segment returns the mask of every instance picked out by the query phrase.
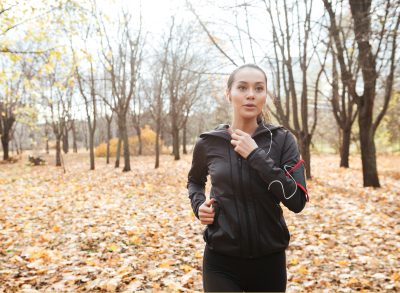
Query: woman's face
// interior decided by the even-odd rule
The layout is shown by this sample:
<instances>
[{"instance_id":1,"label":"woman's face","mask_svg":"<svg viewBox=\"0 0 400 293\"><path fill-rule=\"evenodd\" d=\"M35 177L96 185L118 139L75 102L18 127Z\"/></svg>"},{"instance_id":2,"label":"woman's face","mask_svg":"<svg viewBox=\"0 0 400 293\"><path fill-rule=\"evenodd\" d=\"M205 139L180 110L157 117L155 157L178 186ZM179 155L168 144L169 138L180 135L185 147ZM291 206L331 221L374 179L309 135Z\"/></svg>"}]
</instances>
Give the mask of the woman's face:
<instances>
[{"instance_id":1,"label":"woman's face","mask_svg":"<svg viewBox=\"0 0 400 293\"><path fill-rule=\"evenodd\" d=\"M244 119L256 119L261 112L266 101L266 81L263 73L257 69L248 67L244 67L235 74L231 89L231 90L226 93L232 104L235 117L240 117Z\"/></svg>"}]
</instances>

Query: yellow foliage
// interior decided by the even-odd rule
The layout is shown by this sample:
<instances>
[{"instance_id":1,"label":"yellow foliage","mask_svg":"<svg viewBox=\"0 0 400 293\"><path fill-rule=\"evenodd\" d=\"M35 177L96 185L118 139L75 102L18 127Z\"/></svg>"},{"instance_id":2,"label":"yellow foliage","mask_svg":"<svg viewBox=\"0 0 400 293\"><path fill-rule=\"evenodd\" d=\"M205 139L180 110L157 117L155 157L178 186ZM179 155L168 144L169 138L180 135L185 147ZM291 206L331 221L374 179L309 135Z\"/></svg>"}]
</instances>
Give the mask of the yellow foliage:
<instances>
[{"instance_id":1,"label":"yellow foliage","mask_svg":"<svg viewBox=\"0 0 400 293\"><path fill-rule=\"evenodd\" d=\"M151 129L149 125L145 125L145 127L141 129L142 151L142 155L155 155L155 147L156 133ZM131 155L138 155L138 151L139 145L138 136L137 135L129 137L129 149ZM101 143L96 147L95 152L96 157L106 157L107 145L106 143ZM118 142L118 138L114 138L110 140L110 156L115 157L116 155ZM163 141L160 140L161 153L166 154L168 153L168 149L164 146ZM121 156L123 156L123 142L121 142Z\"/></svg>"},{"instance_id":2,"label":"yellow foliage","mask_svg":"<svg viewBox=\"0 0 400 293\"><path fill-rule=\"evenodd\" d=\"M16 54L10 54L10 59L15 63L22 59L20 55Z\"/></svg>"},{"instance_id":3,"label":"yellow foliage","mask_svg":"<svg viewBox=\"0 0 400 293\"><path fill-rule=\"evenodd\" d=\"M53 49L50 54L51 58L55 58L56 60L60 60L62 55L63 54L59 51L54 51Z\"/></svg>"},{"instance_id":4,"label":"yellow foliage","mask_svg":"<svg viewBox=\"0 0 400 293\"><path fill-rule=\"evenodd\" d=\"M52 73L52 72L54 68L53 64L48 63L44 65L43 68L45 73L48 74Z\"/></svg>"},{"instance_id":5,"label":"yellow foliage","mask_svg":"<svg viewBox=\"0 0 400 293\"><path fill-rule=\"evenodd\" d=\"M1 70L0 73L0 81L2 81L6 78L6 74L4 70Z\"/></svg>"}]
</instances>

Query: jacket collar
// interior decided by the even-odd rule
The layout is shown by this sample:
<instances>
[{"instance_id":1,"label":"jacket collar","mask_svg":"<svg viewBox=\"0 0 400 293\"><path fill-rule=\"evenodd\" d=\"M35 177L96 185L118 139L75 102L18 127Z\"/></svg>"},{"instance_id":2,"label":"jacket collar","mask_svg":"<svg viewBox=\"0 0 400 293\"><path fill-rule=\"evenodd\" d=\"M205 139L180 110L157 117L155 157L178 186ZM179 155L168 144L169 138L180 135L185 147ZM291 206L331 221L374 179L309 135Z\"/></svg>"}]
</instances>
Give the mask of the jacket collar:
<instances>
[{"instance_id":1,"label":"jacket collar","mask_svg":"<svg viewBox=\"0 0 400 293\"><path fill-rule=\"evenodd\" d=\"M229 126L231 125L223 123L215 127L214 130L204 132L200 134L200 137L213 136L219 137L225 139L229 141L231 140L231 136L228 131ZM252 136L252 138L254 138L260 134L263 133L275 130L276 129L282 128L282 126L276 126L271 124L265 123L259 123L259 124Z\"/></svg>"}]
</instances>

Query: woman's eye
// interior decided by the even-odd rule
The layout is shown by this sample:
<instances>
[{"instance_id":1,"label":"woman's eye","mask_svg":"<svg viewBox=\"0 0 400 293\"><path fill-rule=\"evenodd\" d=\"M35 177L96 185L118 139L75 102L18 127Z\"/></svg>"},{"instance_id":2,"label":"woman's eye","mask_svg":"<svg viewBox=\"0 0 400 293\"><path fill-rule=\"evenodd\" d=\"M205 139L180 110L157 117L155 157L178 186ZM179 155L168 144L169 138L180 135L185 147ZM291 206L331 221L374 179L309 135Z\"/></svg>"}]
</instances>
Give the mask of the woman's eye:
<instances>
[{"instance_id":1,"label":"woman's eye","mask_svg":"<svg viewBox=\"0 0 400 293\"><path fill-rule=\"evenodd\" d=\"M242 91L246 89L244 86L238 86L238 89Z\"/></svg>"},{"instance_id":2,"label":"woman's eye","mask_svg":"<svg viewBox=\"0 0 400 293\"><path fill-rule=\"evenodd\" d=\"M256 91L261 92L265 89L262 87L258 87L257 86Z\"/></svg>"}]
</instances>

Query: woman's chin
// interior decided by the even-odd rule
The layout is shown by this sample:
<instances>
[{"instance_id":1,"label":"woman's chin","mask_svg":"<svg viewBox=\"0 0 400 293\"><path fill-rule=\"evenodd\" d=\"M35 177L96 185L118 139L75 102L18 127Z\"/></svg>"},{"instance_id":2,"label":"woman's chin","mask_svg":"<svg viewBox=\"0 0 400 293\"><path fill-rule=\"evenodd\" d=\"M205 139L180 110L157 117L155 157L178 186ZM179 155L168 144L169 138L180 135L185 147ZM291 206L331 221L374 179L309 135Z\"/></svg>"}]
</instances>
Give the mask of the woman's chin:
<instances>
[{"instance_id":1,"label":"woman's chin","mask_svg":"<svg viewBox=\"0 0 400 293\"><path fill-rule=\"evenodd\" d=\"M252 119L256 120L258 115L259 114L255 112L253 113L240 113L240 117L243 119L248 120L254 120Z\"/></svg>"}]
</instances>

